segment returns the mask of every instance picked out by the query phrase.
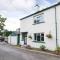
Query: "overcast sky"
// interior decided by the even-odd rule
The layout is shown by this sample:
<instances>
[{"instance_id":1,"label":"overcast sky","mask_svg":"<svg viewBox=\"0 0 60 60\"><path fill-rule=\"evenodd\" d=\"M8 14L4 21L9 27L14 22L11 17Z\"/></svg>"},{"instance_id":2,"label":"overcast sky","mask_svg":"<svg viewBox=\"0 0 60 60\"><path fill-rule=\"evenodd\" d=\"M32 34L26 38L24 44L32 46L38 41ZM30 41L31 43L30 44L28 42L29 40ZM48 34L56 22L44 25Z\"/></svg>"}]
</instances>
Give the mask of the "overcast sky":
<instances>
[{"instance_id":1,"label":"overcast sky","mask_svg":"<svg viewBox=\"0 0 60 60\"><path fill-rule=\"evenodd\" d=\"M5 29L12 30L12 31L15 30L20 27L20 23L19 19L34 12L36 11L36 7L33 7L37 4L36 3L40 5L40 9L44 8L45 7L49 6L57 2L59 2L59 0L0 0L0 14L1 14L5 17L7 17L7 21L4 23L6 24Z\"/></svg>"}]
</instances>

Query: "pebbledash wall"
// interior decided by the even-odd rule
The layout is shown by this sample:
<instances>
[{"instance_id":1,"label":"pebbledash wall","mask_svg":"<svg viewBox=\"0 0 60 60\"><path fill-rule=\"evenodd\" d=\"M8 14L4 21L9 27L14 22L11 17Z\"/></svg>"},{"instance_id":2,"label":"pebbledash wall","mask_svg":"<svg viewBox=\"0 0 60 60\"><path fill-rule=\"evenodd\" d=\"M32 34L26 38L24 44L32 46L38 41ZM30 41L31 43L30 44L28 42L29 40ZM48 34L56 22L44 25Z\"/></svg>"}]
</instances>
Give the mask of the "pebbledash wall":
<instances>
[{"instance_id":1,"label":"pebbledash wall","mask_svg":"<svg viewBox=\"0 0 60 60\"><path fill-rule=\"evenodd\" d=\"M57 4L52 7L48 7L48 8L37 13L32 14L31 16L26 16L28 17L23 18L19 21L21 21L21 27L20 32L28 32L27 37L27 45L31 45L31 47L39 48L41 45L45 45L47 49L51 50L55 50L56 48L56 31L55 18L55 7L56 9L56 13L57 27L57 41L58 39L57 43L58 41L58 46L60 46L60 3ZM41 33L44 32L44 43L38 42L34 42L34 33ZM43 13L44 23L42 23L34 25L34 22L33 24L34 20L33 16L41 14L42 13ZM46 35L47 34L50 32L52 35L52 39L47 38ZM24 41L22 41L22 34L20 33L21 34L20 37L20 44L23 45L24 45ZM32 37L32 39L28 38L29 35L33 36Z\"/></svg>"}]
</instances>

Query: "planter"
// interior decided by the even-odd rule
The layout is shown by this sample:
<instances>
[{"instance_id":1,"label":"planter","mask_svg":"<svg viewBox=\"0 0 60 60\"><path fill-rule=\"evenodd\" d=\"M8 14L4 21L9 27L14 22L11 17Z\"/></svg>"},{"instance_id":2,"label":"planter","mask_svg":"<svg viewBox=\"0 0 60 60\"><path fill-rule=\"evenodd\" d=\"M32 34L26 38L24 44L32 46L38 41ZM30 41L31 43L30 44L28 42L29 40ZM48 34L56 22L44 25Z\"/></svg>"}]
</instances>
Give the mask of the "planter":
<instances>
[{"instance_id":1,"label":"planter","mask_svg":"<svg viewBox=\"0 0 60 60\"><path fill-rule=\"evenodd\" d=\"M47 38L52 39L52 35L50 33L46 35Z\"/></svg>"},{"instance_id":2,"label":"planter","mask_svg":"<svg viewBox=\"0 0 60 60\"><path fill-rule=\"evenodd\" d=\"M32 39L32 37L33 36L29 35L28 38Z\"/></svg>"}]
</instances>

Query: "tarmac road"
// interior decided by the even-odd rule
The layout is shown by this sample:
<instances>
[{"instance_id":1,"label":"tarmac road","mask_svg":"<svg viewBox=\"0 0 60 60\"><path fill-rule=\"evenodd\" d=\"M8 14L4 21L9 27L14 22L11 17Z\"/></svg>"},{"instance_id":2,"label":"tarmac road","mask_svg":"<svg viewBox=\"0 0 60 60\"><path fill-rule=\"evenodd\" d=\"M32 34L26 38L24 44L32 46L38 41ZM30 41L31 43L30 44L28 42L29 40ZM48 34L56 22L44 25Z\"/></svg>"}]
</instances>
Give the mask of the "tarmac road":
<instances>
[{"instance_id":1,"label":"tarmac road","mask_svg":"<svg viewBox=\"0 0 60 60\"><path fill-rule=\"evenodd\" d=\"M19 48L16 48L7 44L3 42L1 43L0 41L0 60L60 60L60 58L47 55L40 53L27 51Z\"/></svg>"}]
</instances>

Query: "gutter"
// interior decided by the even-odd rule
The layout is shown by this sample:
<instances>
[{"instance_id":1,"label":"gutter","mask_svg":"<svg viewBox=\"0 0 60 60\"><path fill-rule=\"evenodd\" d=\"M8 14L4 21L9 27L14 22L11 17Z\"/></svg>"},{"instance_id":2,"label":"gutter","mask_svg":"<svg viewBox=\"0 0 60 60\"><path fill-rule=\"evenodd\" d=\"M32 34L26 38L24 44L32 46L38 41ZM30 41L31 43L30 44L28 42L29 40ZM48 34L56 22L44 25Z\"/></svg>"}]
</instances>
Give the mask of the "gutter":
<instances>
[{"instance_id":1,"label":"gutter","mask_svg":"<svg viewBox=\"0 0 60 60\"><path fill-rule=\"evenodd\" d=\"M56 5L55 7L55 28L56 34L55 32L56 36L56 49L58 47L58 43L57 34L57 16L56 9Z\"/></svg>"}]
</instances>

